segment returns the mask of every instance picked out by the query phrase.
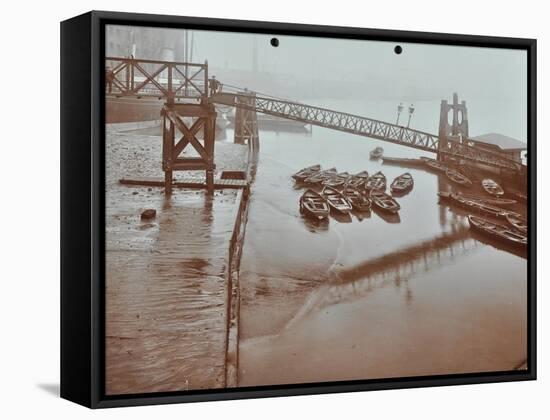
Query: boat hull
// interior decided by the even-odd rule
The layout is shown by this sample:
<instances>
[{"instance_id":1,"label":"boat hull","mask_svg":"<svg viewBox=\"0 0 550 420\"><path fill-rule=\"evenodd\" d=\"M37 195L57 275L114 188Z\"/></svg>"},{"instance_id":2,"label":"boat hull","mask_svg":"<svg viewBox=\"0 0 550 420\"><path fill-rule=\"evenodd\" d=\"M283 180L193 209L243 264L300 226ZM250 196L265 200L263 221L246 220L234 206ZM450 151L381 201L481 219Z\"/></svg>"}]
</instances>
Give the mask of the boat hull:
<instances>
[{"instance_id":1,"label":"boat hull","mask_svg":"<svg viewBox=\"0 0 550 420\"><path fill-rule=\"evenodd\" d=\"M522 249L526 248L527 244L527 236L518 232L514 232L506 226L495 223L470 215L468 219L471 228L481 234L504 243L508 245Z\"/></svg>"}]
</instances>

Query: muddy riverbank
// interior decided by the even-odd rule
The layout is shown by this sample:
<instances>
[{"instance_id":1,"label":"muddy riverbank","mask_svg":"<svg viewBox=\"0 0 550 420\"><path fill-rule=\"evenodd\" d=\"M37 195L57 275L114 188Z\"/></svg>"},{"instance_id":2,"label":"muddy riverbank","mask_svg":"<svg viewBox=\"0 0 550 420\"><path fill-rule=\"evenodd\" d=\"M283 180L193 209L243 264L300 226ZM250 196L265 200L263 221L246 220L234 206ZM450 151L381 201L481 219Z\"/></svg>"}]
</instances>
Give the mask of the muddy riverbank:
<instances>
[{"instance_id":1,"label":"muddy riverbank","mask_svg":"<svg viewBox=\"0 0 550 420\"><path fill-rule=\"evenodd\" d=\"M170 200L166 200L161 188L119 186L118 179L124 177L162 177L161 162L161 137L132 131L118 132L107 130L106 205L106 392L114 394L219 388L225 386L225 363L227 332L227 255L239 204L239 192L235 190L218 190L210 196L202 190L175 190ZM219 142L216 146L216 170L245 170L247 151L245 146ZM147 208L157 209L157 217L151 221L140 221L140 213ZM203 172L185 174L200 177ZM154 129L145 132L157 134Z\"/></svg>"}]
</instances>

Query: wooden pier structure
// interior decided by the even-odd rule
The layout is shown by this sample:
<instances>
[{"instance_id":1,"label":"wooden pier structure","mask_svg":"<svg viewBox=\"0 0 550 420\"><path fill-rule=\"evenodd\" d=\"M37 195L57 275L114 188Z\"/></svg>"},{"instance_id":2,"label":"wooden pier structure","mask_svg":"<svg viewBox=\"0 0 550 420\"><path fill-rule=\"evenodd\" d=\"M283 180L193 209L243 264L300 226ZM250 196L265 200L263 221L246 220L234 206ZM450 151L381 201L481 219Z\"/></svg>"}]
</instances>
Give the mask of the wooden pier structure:
<instances>
[{"instance_id":1,"label":"wooden pier structure","mask_svg":"<svg viewBox=\"0 0 550 420\"><path fill-rule=\"evenodd\" d=\"M170 195L174 186L173 171L205 171L205 187L211 190L217 186L222 187L226 184L214 180L215 127L217 115L215 105L231 106L236 109L234 142L241 144L247 144L257 152L259 145L257 113L265 114L388 142L437 154L439 160L451 159L460 162L468 162L496 168L503 173L526 176L526 167L500 153L477 146L469 137L467 108L463 100L460 104L455 92L451 105L444 99L441 104L439 130L437 135L413 129L409 127L342 112L259 94L244 88L227 88L217 79L208 77L208 63L189 63L114 57L106 57L106 98L119 98L128 97L146 100L161 100L165 102L161 112L163 139L162 166L165 176L164 182L165 194ZM186 148L193 148L193 156L181 156ZM452 111L452 124L447 120Z\"/></svg>"}]
</instances>

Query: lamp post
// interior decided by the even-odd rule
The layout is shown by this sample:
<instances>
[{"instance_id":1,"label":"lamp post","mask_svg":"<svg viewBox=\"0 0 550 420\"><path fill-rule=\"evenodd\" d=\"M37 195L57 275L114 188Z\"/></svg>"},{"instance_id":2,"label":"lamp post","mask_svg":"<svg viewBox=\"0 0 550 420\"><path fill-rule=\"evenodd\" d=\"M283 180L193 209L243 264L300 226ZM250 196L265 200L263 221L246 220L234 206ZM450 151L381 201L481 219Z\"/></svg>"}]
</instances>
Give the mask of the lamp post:
<instances>
[{"instance_id":1,"label":"lamp post","mask_svg":"<svg viewBox=\"0 0 550 420\"><path fill-rule=\"evenodd\" d=\"M397 108L397 116L396 125L399 125L399 122L400 116L404 108L403 104L401 103L400 103Z\"/></svg>"},{"instance_id":2,"label":"lamp post","mask_svg":"<svg viewBox=\"0 0 550 420\"><path fill-rule=\"evenodd\" d=\"M411 119L415 109L413 104L411 104L408 109L409 113L408 121L407 126L407 128L409 128Z\"/></svg>"}]
</instances>

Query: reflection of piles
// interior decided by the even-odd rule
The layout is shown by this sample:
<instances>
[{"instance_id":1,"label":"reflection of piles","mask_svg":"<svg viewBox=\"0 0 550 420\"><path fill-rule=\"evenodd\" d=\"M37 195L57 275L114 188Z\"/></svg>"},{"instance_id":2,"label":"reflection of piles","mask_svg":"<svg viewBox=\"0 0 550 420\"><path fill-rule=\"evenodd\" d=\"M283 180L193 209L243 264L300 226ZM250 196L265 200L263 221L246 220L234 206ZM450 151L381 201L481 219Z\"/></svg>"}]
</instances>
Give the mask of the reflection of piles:
<instances>
[{"instance_id":1,"label":"reflection of piles","mask_svg":"<svg viewBox=\"0 0 550 420\"><path fill-rule=\"evenodd\" d=\"M407 283L408 279L420 272L426 272L440 267L460 256L466 255L481 245L470 237L469 229L460 224L453 232L443 234L434 238L361 263L349 268L338 270L323 293L319 294L319 300L315 303L317 308L355 299L365 295L375 289L393 285L398 288Z\"/></svg>"}]
</instances>

